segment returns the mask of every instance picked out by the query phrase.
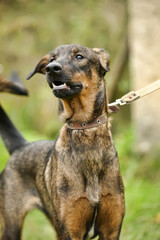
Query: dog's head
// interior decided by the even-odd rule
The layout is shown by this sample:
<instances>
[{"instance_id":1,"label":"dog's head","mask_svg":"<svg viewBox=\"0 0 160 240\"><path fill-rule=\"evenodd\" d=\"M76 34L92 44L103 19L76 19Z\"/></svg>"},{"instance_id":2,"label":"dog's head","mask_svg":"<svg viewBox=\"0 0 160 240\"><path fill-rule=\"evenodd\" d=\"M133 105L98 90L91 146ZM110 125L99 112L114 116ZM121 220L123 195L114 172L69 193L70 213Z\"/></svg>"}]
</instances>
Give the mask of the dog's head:
<instances>
[{"instance_id":1,"label":"dog's head","mask_svg":"<svg viewBox=\"0 0 160 240\"><path fill-rule=\"evenodd\" d=\"M33 71L28 75L27 79L30 79L35 73L39 73L46 74L47 80L50 87L53 88L53 92L56 97L64 99L68 98L72 98L76 95L80 94L83 89L87 89L90 84L92 84L93 75L97 74L98 78L101 79L109 69L110 58L108 53L101 49L96 48L92 49L87 48L80 45L62 45L54 50L54 51L44 56L38 63Z\"/></svg>"}]
</instances>

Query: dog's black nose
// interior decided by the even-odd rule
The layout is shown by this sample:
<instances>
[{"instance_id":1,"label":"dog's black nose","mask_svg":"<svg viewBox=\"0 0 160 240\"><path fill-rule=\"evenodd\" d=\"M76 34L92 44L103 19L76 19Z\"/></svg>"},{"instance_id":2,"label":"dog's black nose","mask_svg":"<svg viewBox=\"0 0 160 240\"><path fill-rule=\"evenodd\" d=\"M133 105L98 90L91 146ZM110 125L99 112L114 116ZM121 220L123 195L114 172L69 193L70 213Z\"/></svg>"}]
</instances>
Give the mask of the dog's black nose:
<instances>
[{"instance_id":1,"label":"dog's black nose","mask_svg":"<svg viewBox=\"0 0 160 240\"><path fill-rule=\"evenodd\" d=\"M46 67L46 72L49 73L60 73L62 70L62 65L58 63L49 63Z\"/></svg>"}]
</instances>

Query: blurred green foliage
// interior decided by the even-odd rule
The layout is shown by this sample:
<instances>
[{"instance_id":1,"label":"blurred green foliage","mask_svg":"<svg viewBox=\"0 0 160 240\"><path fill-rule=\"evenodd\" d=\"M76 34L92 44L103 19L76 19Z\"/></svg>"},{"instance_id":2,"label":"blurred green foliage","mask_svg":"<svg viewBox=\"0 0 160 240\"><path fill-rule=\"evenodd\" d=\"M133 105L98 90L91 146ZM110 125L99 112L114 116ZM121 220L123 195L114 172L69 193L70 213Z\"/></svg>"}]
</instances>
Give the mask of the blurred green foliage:
<instances>
[{"instance_id":1,"label":"blurred green foliage","mask_svg":"<svg viewBox=\"0 0 160 240\"><path fill-rule=\"evenodd\" d=\"M3 94L0 95L0 102L12 120L24 136L30 141L47 138L53 139L57 136L62 123L60 123L57 116L58 106L57 100L53 95L46 82L45 77L39 74L29 81L25 81L27 74L32 70L39 59L59 45L64 44L78 43L90 47L96 47L105 48L111 56L111 70L121 42L126 31L127 23L127 4L126 0L115 0L111 1L107 0L71 0L67 1L45 0L32 1L22 0L0 0L0 70L4 76L8 76L12 69L18 71L24 83L30 94L29 98ZM126 191L126 215L123 223L121 240L156 240L160 239L160 193L159 189L160 173L159 151L150 152L148 155L139 155L136 151L136 143L134 143L134 130L130 120L130 108L127 106L122 108L118 114L113 115L112 128L115 144L119 154L121 169ZM32 211L34 212L29 213L25 221L23 239L53 239L52 235L53 231L42 214L37 210ZM129 87L129 77L127 68L122 79L117 88L116 98L127 92ZM9 156L0 139L0 171L4 168ZM110 81L110 72L106 77L108 85Z\"/></svg>"}]
</instances>

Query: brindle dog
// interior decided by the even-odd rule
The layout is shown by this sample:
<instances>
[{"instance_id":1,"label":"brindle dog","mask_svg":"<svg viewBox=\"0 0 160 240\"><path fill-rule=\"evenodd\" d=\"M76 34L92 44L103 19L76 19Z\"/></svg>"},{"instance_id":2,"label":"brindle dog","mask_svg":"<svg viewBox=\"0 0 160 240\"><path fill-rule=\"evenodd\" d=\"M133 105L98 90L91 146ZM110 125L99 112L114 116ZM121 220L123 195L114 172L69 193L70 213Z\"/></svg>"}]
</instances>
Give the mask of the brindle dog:
<instances>
[{"instance_id":1,"label":"brindle dog","mask_svg":"<svg viewBox=\"0 0 160 240\"><path fill-rule=\"evenodd\" d=\"M56 141L40 141L32 143L27 142L20 136L16 135L17 131L1 108L0 113L0 128L1 134L5 142L10 143L8 149L11 154L9 161L5 169L1 175L0 188L0 215L2 227L2 240L17 240L21 239L21 231L24 218L28 211L36 207L42 210L46 215L57 232L57 239L62 240L79 240L90 239L98 235L100 240L115 240L119 239L120 231L124 213L124 189L119 167L118 157L113 143L107 117L108 107L104 75L109 69L109 55L103 49L91 49L78 45L65 45L57 48L52 52L41 59L33 71L29 74L28 79L38 72L46 75L48 83L53 90L54 95L59 98L59 116L65 122ZM18 142L16 150L14 146L14 142Z\"/></svg>"}]
</instances>

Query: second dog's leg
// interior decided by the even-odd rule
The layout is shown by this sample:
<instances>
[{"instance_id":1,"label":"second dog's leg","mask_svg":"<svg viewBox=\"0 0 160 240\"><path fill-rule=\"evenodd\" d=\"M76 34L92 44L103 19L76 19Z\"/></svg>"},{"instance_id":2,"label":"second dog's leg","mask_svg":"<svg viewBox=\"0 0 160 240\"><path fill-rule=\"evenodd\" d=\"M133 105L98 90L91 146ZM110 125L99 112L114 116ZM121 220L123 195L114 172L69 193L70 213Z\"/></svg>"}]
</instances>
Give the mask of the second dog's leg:
<instances>
[{"instance_id":1,"label":"second dog's leg","mask_svg":"<svg viewBox=\"0 0 160 240\"><path fill-rule=\"evenodd\" d=\"M21 232L24 219L24 218L28 212L30 210L38 206L40 203L37 193L34 187L33 180L24 176L23 177L15 171L10 172L8 168L4 173L1 174L0 179L0 211L1 233L1 240L20 240L21 238Z\"/></svg>"}]
</instances>

